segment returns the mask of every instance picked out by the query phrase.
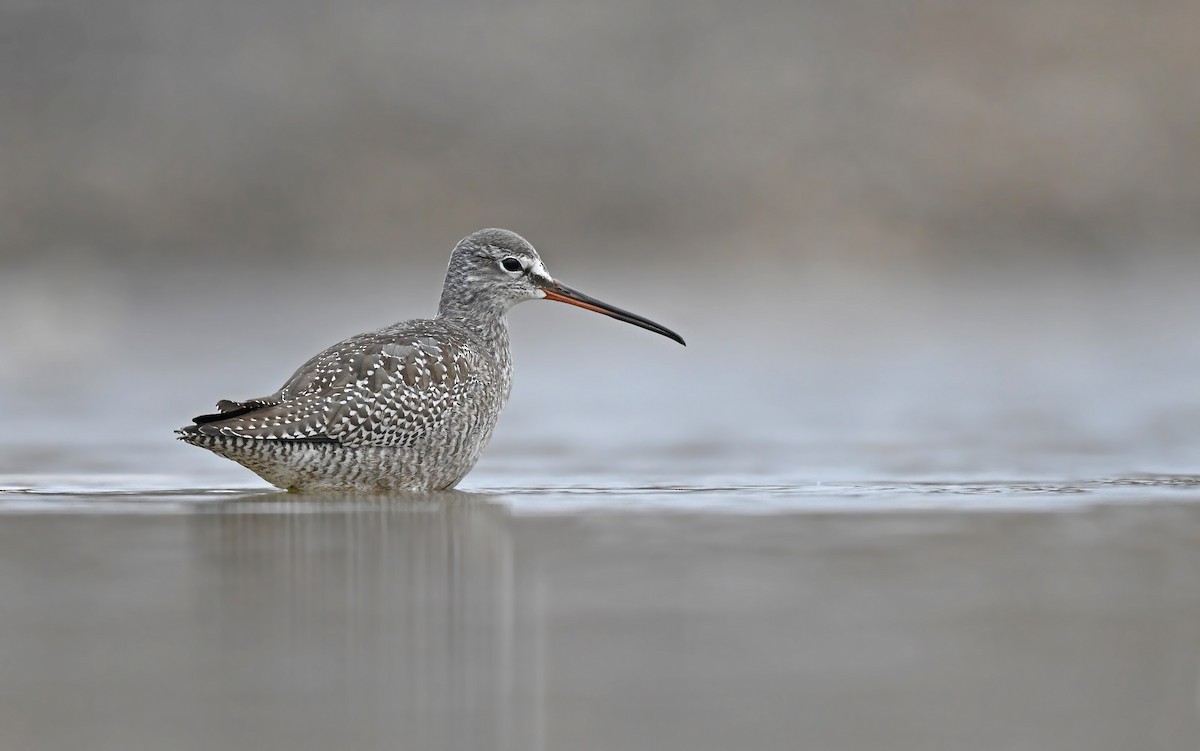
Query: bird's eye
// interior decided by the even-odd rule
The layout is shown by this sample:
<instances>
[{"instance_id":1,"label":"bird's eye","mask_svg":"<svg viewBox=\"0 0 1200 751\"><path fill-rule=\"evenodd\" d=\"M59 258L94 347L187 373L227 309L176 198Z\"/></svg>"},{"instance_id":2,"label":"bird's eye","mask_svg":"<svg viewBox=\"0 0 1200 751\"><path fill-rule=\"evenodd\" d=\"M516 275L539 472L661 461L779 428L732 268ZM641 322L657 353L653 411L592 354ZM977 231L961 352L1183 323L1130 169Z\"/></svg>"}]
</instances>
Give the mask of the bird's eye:
<instances>
[{"instance_id":1,"label":"bird's eye","mask_svg":"<svg viewBox=\"0 0 1200 751\"><path fill-rule=\"evenodd\" d=\"M512 272L519 272L523 270L523 267L521 263L518 259L511 257L506 257L501 262L502 267L507 271Z\"/></svg>"}]
</instances>

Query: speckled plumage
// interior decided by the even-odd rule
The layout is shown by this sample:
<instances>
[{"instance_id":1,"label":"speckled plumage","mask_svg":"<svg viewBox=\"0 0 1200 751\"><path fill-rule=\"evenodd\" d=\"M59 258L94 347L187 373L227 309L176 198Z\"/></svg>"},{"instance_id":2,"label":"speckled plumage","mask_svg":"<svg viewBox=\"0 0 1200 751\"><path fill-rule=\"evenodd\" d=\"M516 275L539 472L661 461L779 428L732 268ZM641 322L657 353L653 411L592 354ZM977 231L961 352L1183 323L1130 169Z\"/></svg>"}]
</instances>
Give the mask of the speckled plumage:
<instances>
[{"instance_id":1,"label":"speckled plumage","mask_svg":"<svg viewBox=\"0 0 1200 751\"><path fill-rule=\"evenodd\" d=\"M532 246L513 232L491 229L475 233L460 241L452 254L436 319L404 322L346 339L311 358L274 394L254 399L218 402L219 413L197 417L195 423L176 431L180 439L242 464L276 486L290 489L431 490L453 488L475 464L486 446L511 391L512 373L506 313L517 302L547 297L595 310L681 341L677 335L653 323L577 293L552 279Z\"/></svg>"}]
</instances>

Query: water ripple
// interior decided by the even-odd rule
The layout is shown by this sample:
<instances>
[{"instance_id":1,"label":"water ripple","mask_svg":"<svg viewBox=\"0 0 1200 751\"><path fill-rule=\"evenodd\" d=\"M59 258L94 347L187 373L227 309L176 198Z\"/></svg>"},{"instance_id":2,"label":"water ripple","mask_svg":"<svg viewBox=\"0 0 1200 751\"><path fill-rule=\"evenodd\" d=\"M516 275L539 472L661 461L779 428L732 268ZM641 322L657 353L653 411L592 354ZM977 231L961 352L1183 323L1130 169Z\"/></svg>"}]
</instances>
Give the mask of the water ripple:
<instances>
[{"instance_id":1,"label":"water ripple","mask_svg":"<svg viewBox=\"0 0 1200 751\"><path fill-rule=\"evenodd\" d=\"M252 483L217 488L199 486L184 476L123 474L0 475L0 514L76 513L81 514L172 514L220 511L276 513L342 512L403 504L409 510L420 504L436 508L450 503L494 505L514 514L571 514L587 512L676 512L738 514L843 513L914 511L1060 511L1101 505L1200 502L1200 477L1189 475L1151 475L1062 482L1039 480L859 482L785 482L687 484L658 483L600 483L589 477L578 483L562 482L551 484L520 483L520 478L505 477L503 483L486 483L447 493L375 495L349 494L289 494Z\"/></svg>"}]
</instances>

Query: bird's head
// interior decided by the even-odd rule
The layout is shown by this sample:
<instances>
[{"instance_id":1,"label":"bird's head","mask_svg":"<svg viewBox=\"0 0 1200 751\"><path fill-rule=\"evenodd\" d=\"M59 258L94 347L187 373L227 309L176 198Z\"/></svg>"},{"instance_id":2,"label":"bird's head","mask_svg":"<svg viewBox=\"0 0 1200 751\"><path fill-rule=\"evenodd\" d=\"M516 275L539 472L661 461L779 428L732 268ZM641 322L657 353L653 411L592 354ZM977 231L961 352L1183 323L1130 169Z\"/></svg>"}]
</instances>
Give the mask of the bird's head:
<instances>
[{"instance_id":1,"label":"bird's head","mask_svg":"<svg viewBox=\"0 0 1200 751\"><path fill-rule=\"evenodd\" d=\"M548 299L573 305L597 312L654 332L684 344L684 340L676 333L652 321L585 295L552 278L533 246L522 237L511 231L493 228L478 231L462 239L455 247L449 263L441 301L441 315L481 315L488 311L504 312L520 302L536 299Z\"/></svg>"}]
</instances>

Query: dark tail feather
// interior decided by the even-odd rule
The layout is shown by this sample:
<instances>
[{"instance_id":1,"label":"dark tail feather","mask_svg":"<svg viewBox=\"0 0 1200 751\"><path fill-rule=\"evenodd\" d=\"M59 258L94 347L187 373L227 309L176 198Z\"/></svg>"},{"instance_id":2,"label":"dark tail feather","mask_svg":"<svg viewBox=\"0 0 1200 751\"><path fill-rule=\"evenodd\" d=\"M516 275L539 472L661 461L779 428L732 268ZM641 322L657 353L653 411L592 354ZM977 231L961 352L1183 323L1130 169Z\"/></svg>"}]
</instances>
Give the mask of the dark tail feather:
<instances>
[{"instance_id":1,"label":"dark tail feather","mask_svg":"<svg viewBox=\"0 0 1200 751\"><path fill-rule=\"evenodd\" d=\"M200 425L243 416L267 406L272 406L269 402L254 400L243 402L236 402L228 400L221 400L216 404L220 412L212 414L208 414L195 417L193 421L196 425Z\"/></svg>"}]
</instances>

